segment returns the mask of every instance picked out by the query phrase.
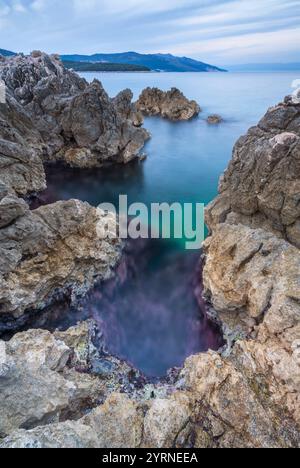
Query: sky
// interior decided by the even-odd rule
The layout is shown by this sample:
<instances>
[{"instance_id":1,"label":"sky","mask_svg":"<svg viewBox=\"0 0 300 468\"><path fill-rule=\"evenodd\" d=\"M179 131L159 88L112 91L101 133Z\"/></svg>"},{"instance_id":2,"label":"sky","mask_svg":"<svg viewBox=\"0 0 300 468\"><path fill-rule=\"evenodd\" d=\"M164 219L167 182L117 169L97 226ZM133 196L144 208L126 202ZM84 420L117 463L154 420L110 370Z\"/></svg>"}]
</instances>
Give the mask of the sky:
<instances>
[{"instance_id":1,"label":"sky","mask_svg":"<svg viewBox=\"0 0 300 468\"><path fill-rule=\"evenodd\" d=\"M76 53L84 54L134 51L142 53L170 53L181 56L187 56L216 65L231 65L245 63L300 62L300 0L132 0L0 0L0 48L27 53L36 49L51 53L71 54Z\"/></svg>"}]
</instances>

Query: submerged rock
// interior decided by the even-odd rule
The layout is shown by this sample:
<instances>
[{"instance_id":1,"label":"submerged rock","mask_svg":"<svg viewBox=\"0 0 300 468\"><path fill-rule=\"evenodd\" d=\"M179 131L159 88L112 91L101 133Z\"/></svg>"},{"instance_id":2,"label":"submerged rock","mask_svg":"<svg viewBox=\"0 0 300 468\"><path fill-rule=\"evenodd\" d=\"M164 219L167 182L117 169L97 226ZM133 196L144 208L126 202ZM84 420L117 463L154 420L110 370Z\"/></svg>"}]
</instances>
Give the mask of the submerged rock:
<instances>
[{"instance_id":1,"label":"submerged rock","mask_svg":"<svg viewBox=\"0 0 300 468\"><path fill-rule=\"evenodd\" d=\"M208 116L207 121L208 124L215 125L222 123L223 121L222 117L218 115L215 114L213 115Z\"/></svg>"},{"instance_id":2,"label":"submerged rock","mask_svg":"<svg viewBox=\"0 0 300 468\"><path fill-rule=\"evenodd\" d=\"M177 88L172 88L169 92L164 92L157 88L146 88L140 96L136 104L137 110L147 116L154 116L158 115L164 118L176 121L185 120L189 120L199 114L201 109L195 101L188 100Z\"/></svg>"}]
</instances>

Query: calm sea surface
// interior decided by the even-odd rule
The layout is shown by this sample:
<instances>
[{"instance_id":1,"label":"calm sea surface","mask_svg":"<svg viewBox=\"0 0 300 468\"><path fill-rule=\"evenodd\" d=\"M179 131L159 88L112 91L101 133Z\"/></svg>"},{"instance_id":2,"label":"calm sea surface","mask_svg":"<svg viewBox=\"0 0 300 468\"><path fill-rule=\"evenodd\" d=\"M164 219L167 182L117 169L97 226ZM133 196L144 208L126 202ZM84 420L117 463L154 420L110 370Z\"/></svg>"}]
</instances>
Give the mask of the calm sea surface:
<instances>
[{"instance_id":1,"label":"calm sea surface","mask_svg":"<svg viewBox=\"0 0 300 468\"><path fill-rule=\"evenodd\" d=\"M132 89L136 98L146 86L156 86L164 90L174 86L182 90L187 97L197 100L203 110L199 117L189 122L173 123L157 118L146 118L145 127L152 133L152 138L146 145L147 161L103 170L81 171L65 171L60 175L50 170L48 176L48 194L51 200L78 198L97 206L101 202L117 202L119 194L127 194L130 202L143 202L148 205L152 202L196 202L209 203L217 193L218 179L230 160L235 141L260 119L269 107L276 104L292 91L291 86L293 80L300 78L297 73L221 74L173 73L167 74L141 73L84 73L84 77L90 82L94 77L100 80L111 97L126 88ZM199 258L199 252L188 252L183 250L183 243L156 241L141 253L137 271L109 301L109 306L95 299L89 306L95 319L102 324L109 351L127 359L150 376L163 376L168 368L181 365L189 354L205 350L210 347L217 347L218 341L214 328L209 326L199 314L199 309L193 294L192 278ZM220 125L212 127L206 123L206 117L213 113L221 114L225 122Z\"/></svg>"},{"instance_id":2,"label":"calm sea surface","mask_svg":"<svg viewBox=\"0 0 300 468\"><path fill-rule=\"evenodd\" d=\"M146 86L156 86L165 90L175 86L182 90L188 98L194 99L200 104L202 111L198 118L188 122L173 123L157 118L146 118L145 126L153 136L145 148L149 158L142 164L135 164L115 170L105 170L98 173L99 180L91 187L91 179L87 186L77 183L77 179L64 180L62 185L55 184L61 199L73 195L97 205L101 201L114 201L119 193L128 194L129 200L147 203L154 202L209 202L217 193L218 179L226 167L231 156L234 142L261 118L269 107L276 104L291 92L291 82L298 77L296 73L255 74L223 73L218 74L194 73L82 73L89 82L95 78L100 79L111 98L124 88L132 89L136 99ZM207 125L205 118L212 113L220 114L226 122L216 126Z\"/></svg>"}]
</instances>

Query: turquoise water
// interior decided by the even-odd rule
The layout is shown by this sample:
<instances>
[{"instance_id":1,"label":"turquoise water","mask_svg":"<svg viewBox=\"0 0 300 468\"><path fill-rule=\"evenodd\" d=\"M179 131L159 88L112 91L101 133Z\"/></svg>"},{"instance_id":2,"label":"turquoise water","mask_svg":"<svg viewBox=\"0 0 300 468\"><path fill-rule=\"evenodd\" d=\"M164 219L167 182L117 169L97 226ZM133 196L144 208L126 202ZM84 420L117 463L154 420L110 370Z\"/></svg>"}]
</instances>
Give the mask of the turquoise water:
<instances>
[{"instance_id":1,"label":"turquoise water","mask_svg":"<svg viewBox=\"0 0 300 468\"><path fill-rule=\"evenodd\" d=\"M182 90L186 96L198 100L203 112L197 118L188 122L173 123L159 118L145 118L145 126L153 136L145 148L149 158L141 164L132 164L117 171L110 169L95 172L94 180L83 176L80 185L73 173L70 178L64 179L62 184L56 186L60 198L66 198L71 193L94 204L101 202L116 202L118 194L127 194L130 202L143 202L148 205L152 202L197 202L206 204L213 199L217 192L218 180L230 160L234 143L242 135L262 117L269 106L274 105L291 92L291 82L298 77L296 73L256 74L222 73L218 74L176 73L84 73L83 76L90 81L94 78L100 79L111 97L115 96L118 92L127 87L132 89L136 98L146 86L157 86L165 90L175 86ZM220 114L226 121L217 127L206 124L205 118L212 113Z\"/></svg>"},{"instance_id":2,"label":"turquoise water","mask_svg":"<svg viewBox=\"0 0 300 468\"><path fill-rule=\"evenodd\" d=\"M126 87L133 89L136 99L142 89L148 86L157 86L165 90L175 85L190 98L196 99L203 109L199 117L189 122L173 123L157 118L146 118L145 127L152 133L152 139L146 144L147 160L141 163L137 162L128 165L96 170L48 170L48 191L44 194L46 202L63 199L76 198L89 202L95 206L102 202L112 202L117 205L119 194L127 194L129 202L144 202L149 206L151 202L195 202L208 204L217 193L218 180L230 160L234 142L262 117L269 106L274 105L291 92L291 82L299 77L294 73L255 74L83 74L88 79L99 78L111 97ZM105 338L107 350L129 361L148 376L164 376L169 368L182 365L186 357L194 353L218 348L220 344L220 335L213 325L205 320L205 303L198 303L193 293L196 284L201 284L200 276L195 280L199 251L185 251L182 243L151 241L140 250L136 244L131 245L134 265L122 286L118 286L107 299L101 295L93 295L81 312L68 311L64 326L72 325L72 321L92 316L99 324ZM204 119L211 113L219 113L225 122L218 126L209 126ZM56 326L61 325L61 317Z\"/></svg>"}]
</instances>

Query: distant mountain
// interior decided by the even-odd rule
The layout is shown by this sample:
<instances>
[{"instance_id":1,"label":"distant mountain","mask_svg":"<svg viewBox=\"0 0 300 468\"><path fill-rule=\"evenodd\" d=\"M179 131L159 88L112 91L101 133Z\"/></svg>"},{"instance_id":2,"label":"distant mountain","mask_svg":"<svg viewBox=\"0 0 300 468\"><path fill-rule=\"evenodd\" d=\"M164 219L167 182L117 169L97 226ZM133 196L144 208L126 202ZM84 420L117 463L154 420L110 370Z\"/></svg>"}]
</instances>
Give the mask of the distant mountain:
<instances>
[{"instance_id":1,"label":"distant mountain","mask_svg":"<svg viewBox=\"0 0 300 468\"><path fill-rule=\"evenodd\" d=\"M102 62L130 64L143 66L155 71L172 72L222 72L226 71L215 66L185 57L177 57L170 54L141 54L134 52L128 52L124 53L108 54L80 55L61 55L62 61L89 62L93 63Z\"/></svg>"},{"instance_id":2,"label":"distant mountain","mask_svg":"<svg viewBox=\"0 0 300 468\"><path fill-rule=\"evenodd\" d=\"M300 62L298 63L269 63L247 64L243 64L237 65L227 66L227 69L231 72L287 72L300 71Z\"/></svg>"},{"instance_id":3,"label":"distant mountain","mask_svg":"<svg viewBox=\"0 0 300 468\"><path fill-rule=\"evenodd\" d=\"M63 63L66 68L74 70L78 72L138 72L150 72L151 70L145 66L129 64L118 63L100 62L95 63L93 62L81 62L65 61L64 59Z\"/></svg>"},{"instance_id":4,"label":"distant mountain","mask_svg":"<svg viewBox=\"0 0 300 468\"><path fill-rule=\"evenodd\" d=\"M16 53L3 49L0 49L0 55L7 57L16 55Z\"/></svg>"}]
</instances>

